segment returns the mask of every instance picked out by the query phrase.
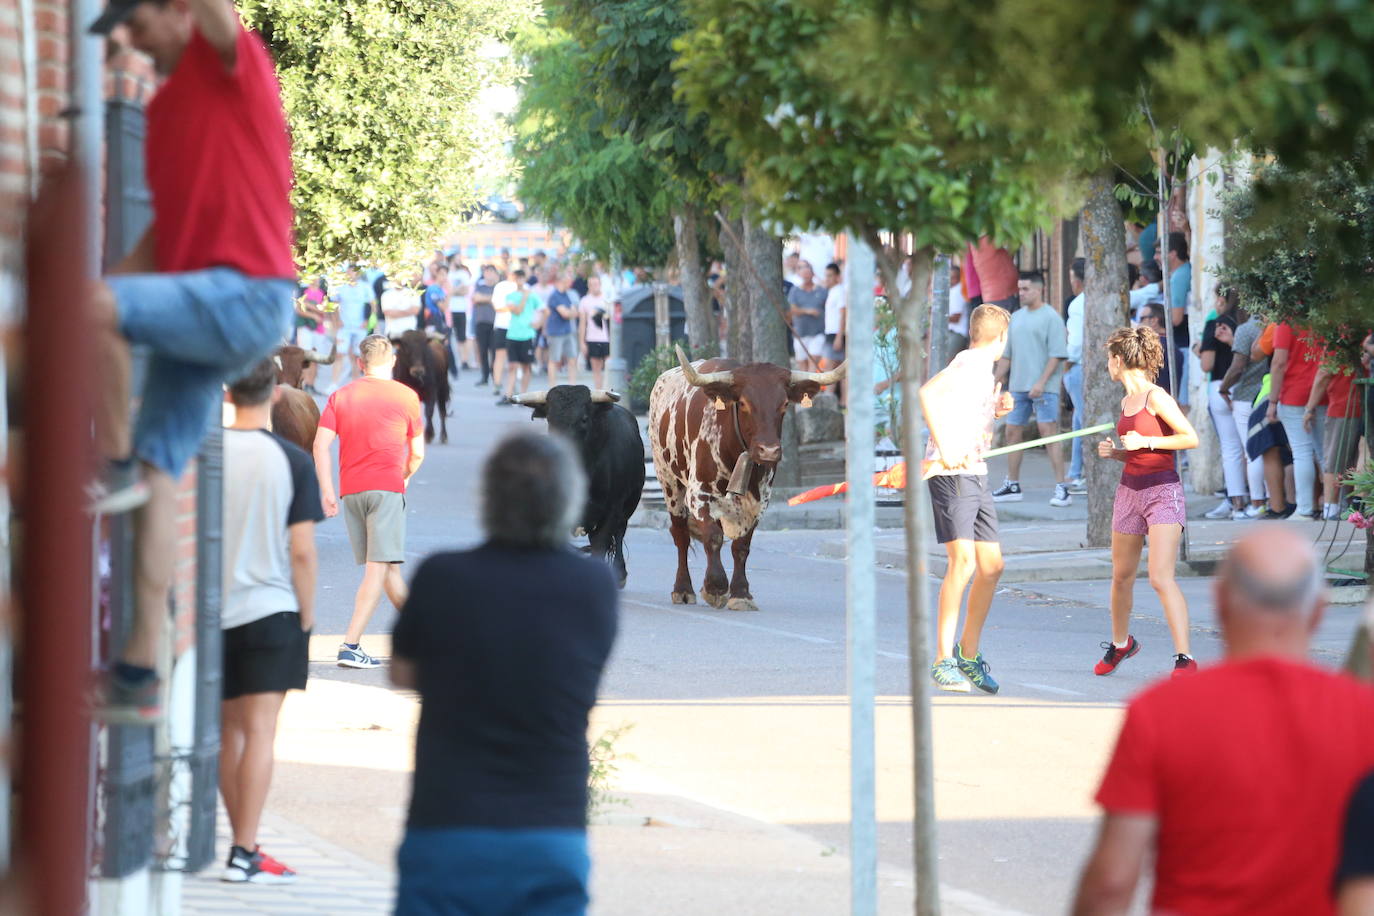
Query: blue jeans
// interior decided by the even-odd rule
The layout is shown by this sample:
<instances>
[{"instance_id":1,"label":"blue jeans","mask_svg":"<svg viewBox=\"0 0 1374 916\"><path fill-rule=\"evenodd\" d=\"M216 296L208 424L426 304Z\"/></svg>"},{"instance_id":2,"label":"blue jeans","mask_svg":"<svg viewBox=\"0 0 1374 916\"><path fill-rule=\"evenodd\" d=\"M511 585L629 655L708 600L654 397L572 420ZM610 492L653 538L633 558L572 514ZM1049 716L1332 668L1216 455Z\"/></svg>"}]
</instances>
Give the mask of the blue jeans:
<instances>
[{"instance_id":1,"label":"blue jeans","mask_svg":"<svg viewBox=\"0 0 1374 916\"><path fill-rule=\"evenodd\" d=\"M1072 429L1076 431L1083 427L1083 380L1081 363L1076 363L1064 374L1064 383L1071 399L1073 408L1072 419ZM1072 439L1070 469L1068 474L1070 481L1080 479L1083 475L1083 436Z\"/></svg>"},{"instance_id":2,"label":"blue jeans","mask_svg":"<svg viewBox=\"0 0 1374 916\"><path fill-rule=\"evenodd\" d=\"M121 332L131 344L146 346L150 351L140 408L133 434L134 455L176 479L199 448L213 419L219 416L223 384L239 377L288 337L292 318L295 283L283 278L249 278L233 268L216 268L185 273L112 275L104 278L115 297Z\"/></svg>"},{"instance_id":3,"label":"blue jeans","mask_svg":"<svg viewBox=\"0 0 1374 916\"><path fill-rule=\"evenodd\" d=\"M1013 426L1024 426L1029 424L1033 411L1036 423L1047 423L1058 422L1059 412L1059 392L1046 389L1039 398L1032 399L1028 392L1012 392L1014 405L1006 420L1007 424Z\"/></svg>"},{"instance_id":4,"label":"blue jeans","mask_svg":"<svg viewBox=\"0 0 1374 916\"><path fill-rule=\"evenodd\" d=\"M587 884L590 866L585 830L565 828L496 829L492 828L408 828L398 854L399 882L395 916L584 916L588 902Z\"/></svg>"}]
</instances>

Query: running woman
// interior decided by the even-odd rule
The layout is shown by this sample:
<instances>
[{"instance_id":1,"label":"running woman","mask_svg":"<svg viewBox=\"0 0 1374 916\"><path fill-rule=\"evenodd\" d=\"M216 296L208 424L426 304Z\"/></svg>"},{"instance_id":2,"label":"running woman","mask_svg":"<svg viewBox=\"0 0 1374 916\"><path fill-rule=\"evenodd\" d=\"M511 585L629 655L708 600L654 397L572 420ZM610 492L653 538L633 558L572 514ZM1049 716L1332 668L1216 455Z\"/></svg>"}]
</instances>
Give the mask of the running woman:
<instances>
[{"instance_id":1,"label":"running woman","mask_svg":"<svg viewBox=\"0 0 1374 916\"><path fill-rule=\"evenodd\" d=\"M972 685L992 695L999 691L978 643L1003 566L996 513L983 455L991 445L993 421L1013 410L1013 398L996 383L994 369L1006 346L1010 314L996 305L980 305L970 320L971 347L957 354L948 366L920 388L919 396L930 433L923 469L933 508L937 540L947 548L948 566L939 594L937 659L932 667L932 679L941 690L969 693ZM966 620L961 634L956 631L965 589L968 593Z\"/></svg>"},{"instance_id":2,"label":"running woman","mask_svg":"<svg viewBox=\"0 0 1374 916\"><path fill-rule=\"evenodd\" d=\"M1122 661L1138 653L1140 643L1129 632L1134 585L1145 538L1149 539L1148 576L1163 608L1175 647L1174 677L1198 668L1189 651L1188 613L1185 600L1175 580L1174 570L1186 517L1184 496L1173 453L1198 446L1198 436L1173 398L1153 382L1165 357L1155 330L1143 327L1117 329L1107 341L1108 371L1126 389L1116 430L1123 446L1117 449L1110 438L1098 443L1098 457L1122 461L1125 465L1115 498L1112 528L1113 579L1111 593L1112 641L1102 644L1106 654L1095 666L1096 675L1112 674Z\"/></svg>"}]
</instances>

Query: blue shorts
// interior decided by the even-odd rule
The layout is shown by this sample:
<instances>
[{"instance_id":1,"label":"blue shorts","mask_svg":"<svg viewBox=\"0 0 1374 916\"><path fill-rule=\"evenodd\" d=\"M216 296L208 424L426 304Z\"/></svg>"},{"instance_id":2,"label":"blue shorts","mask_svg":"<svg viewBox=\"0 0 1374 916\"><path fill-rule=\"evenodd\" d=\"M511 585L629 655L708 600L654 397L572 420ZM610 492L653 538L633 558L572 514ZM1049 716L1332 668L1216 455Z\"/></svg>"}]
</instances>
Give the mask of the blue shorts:
<instances>
[{"instance_id":1,"label":"blue shorts","mask_svg":"<svg viewBox=\"0 0 1374 916\"><path fill-rule=\"evenodd\" d=\"M216 268L184 273L111 275L104 278L115 297L121 333L134 345L146 347L150 351L133 440L135 457L177 478L199 449L211 423L220 416L224 382L235 380L286 339L291 329L295 283L283 278L249 278L233 268Z\"/></svg>"},{"instance_id":2,"label":"blue shorts","mask_svg":"<svg viewBox=\"0 0 1374 916\"><path fill-rule=\"evenodd\" d=\"M1041 396L1032 400L1028 392L1012 392L1014 403L1012 411L1006 416L1006 424L1013 426L1025 426L1030 422L1033 406L1036 423L1056 423L1059 419L1059 395L1057 391L1053 392L1046 390Z\"/></svg>"},{"instance_id":3,"label":"blue shorts","mask_svg":"<svg viewBox=\"0 0 1374 916\"><path fill-rule=\"evenodd\" d=\"M398 854L399 878L395 916L508 916L584 916L589 901L587 886L590 864L585 830L578 829L408 828Z\"/></svg>"}]
</instances>

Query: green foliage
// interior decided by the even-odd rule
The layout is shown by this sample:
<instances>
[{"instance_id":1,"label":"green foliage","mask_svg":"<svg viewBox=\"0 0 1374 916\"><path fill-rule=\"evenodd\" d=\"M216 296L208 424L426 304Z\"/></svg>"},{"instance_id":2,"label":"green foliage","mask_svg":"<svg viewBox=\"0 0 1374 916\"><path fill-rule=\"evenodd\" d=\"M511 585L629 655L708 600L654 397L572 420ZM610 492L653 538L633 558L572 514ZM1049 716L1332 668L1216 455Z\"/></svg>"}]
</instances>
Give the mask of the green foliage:
<instances>
[{"instance_id":1,"label":"green foliage","mask_svg":"<svg viewBox=\"0 0 1374 916\"><path fill-rule=\"evenodd\" d=\"M1056 186L1039 167L1057 147L1058 133L1039 125L1013 130L992 127L975 114L987 89L976 79L956 81L924 65L919 56L899 60L904 78L885 82L875 91L870 58L854 51L857 35L873 26L864 0L838 0L829 4L767 0L689 0L696 27L679 40L679 93L693 112L709 117L708 131L742 167L746 186L768 216L785 225L856 230L872 239L882 229L912 233L917 248L957 250L968 240L987 234L1001 241L1018 241L1055 218L1056 205L1047 195ZM921 29L930 40L943 45L950 40L934 28Z\"/></svg>"},{"instance_id":2,"label":"green foliage","mask_svg":"<svg viewBox=\"0 0 1374 916\"><path fill-rule=\"evenodd\" d=\"M875 300L875 325L874 358L876 368L880 368L888 381L896 377L900 367L900 352L897 327L897 313L886 296L877 296ZM894 444L901 442L900 433L901 421L899 384L890 384L884 391L876 395L877 430L879 435L889 437Z\"/></svg>"},{"instance_id":3,"label":"green foliage","mask_svg":"<svg viewBox=\"0 0 1374 916\"><path fill-rule=\"evenodd\" d=\"M1233 189L1224 194L1221 212L1227 228L1227 257L1217 274L1222 283L1237 288L1243 305L1272 319L1311 329L1330 344L1346 366L1357 362L1359 344L1374 325L1374 181L1363 177L1368 150L1363 148L1355 158L1303 169L1291 169L1275 164L1263 168L1253 185Z\"/></svg>"},{"instance_id":4,"label":"green foliage","mask_svg":"<svg viewBox=\"0 0 1374 916\"><path fill-rule=\"evenodd\" d=\"M506 37L517 22L530 16L532 0L239 0L244 23L262 33L275 57L293 140L297 257L305 271L314 274L345 259L367 258L389 266L411 260L456 223L460 213L476 200L474 181L480 158L497 154L501 126L477 106L480 90L508 76L499 63L483 56L483 44Z\"/></svg>"},{"instance_id":5,"label":"green foliage","mask_svg":"<svg viewBox=\"0 0 1374 916\"><path fill-rule=\"evenodd\" d=\"M627 385L631 405L647 405L654 385L663 373L679 366L675 348L680 345L691 361L719 357L719 347L715 341L700 346L692 345L684 341L665 347L656 348L646 353L632 373Z\"/></svg>"},{"instance_id":6,"label":"green foliage","mask_svg":"<svg viewBox=\"0 0 1374 916\"><path fill-rule=\"evenodd\" d=\"M589 820L604 812L609 806L628 804L627 800L614 795L614 781L619 771L618 762L622 757L616 751L616 743L633 728L633 724L625 724L603 732L589 748L588 803L587 816Z\"/></svg>"},{"instance_id":7,"label":"green foliage","mask_svg":"<svg viewBox=\"0 0 1374 916\"><path fill-rule=\"evenodd\" d=\"M521 164L519 191L521 198L552 220L569 227L587 250L605 259L619 258L631 264L663 264L673 247L672 223L673 183L659 156L624 132L590 126L606 120L594 94L586 89L595 76L593 59L571 36L543 21L521 33L515 47L529 65L515 128L515 157Z\"/></svg>"}]
</instances>

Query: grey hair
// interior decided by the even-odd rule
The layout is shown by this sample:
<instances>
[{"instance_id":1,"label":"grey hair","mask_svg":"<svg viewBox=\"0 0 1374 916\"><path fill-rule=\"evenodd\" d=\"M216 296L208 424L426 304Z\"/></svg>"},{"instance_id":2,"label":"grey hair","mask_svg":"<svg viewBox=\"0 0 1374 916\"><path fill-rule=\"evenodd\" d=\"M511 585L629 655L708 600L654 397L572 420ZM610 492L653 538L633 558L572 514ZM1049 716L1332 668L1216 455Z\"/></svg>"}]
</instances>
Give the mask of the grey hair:
<instances>
[{"instance_id":1,"label":"grey hair","mask_svg":"<svg viewBox=\"0 0 1374 916\"><path fill-rule=\"evenodd\" d=\"M493 542L517 547L556 548L566 545L581 517L586 497L587 483L579 458L564 437L554 433L545 435L521 431L502 440L488 458L483 470L481 499L483 527L488 538Z\"/></svg>"},{"instance_id":2,"label":"grey hair","mask_svg":"<svg viewBox=\"0 0 1374 916\"><path fill-rule=\"evenodd\" d=\"M1323 578L1322 571L1316 562L1310 562L1308 568L1285 582L1273 582L1256 575L1243 563L1232 557L1226 567L1226 584L1235 590L1243 602L1258 609L1279 613L1295 613L1305 617L1310 616L1322 596Z\"/></svg>"}]
</instances>

